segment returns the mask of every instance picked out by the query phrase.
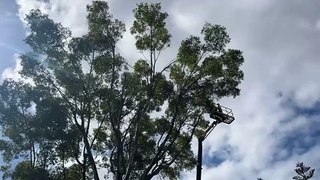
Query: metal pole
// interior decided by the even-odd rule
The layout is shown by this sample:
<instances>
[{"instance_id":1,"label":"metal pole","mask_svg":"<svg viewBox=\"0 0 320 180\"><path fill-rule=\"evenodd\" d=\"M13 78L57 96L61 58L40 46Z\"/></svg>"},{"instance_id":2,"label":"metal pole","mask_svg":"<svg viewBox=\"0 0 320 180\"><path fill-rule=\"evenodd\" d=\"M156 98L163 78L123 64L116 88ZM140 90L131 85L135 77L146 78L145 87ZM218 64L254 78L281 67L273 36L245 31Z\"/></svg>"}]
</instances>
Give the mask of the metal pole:
<instances>
[{"instance_id":1,"label":"metal pole","mask_svg":"<svg viewBox=\"0 0 320 180\"><path fill-rule=\"evenodd\" d=\"M86 162L87 158L87 154L85 152L87 151L84 151L83 158L83 162L82 166L83 166L82 176L82 180L86 180L86 166L87 166Z\"/></svg>"},{"instance_id":2,"label":"metal pole","mask_svg":"<svg viewBox=\"0 0 320 180\"><path fill-rule=\"evenodd\" d=\"M198 152L197 167L197 173L196 180L201 180L201 176L202 164L202 144L203 140L200 136L198 139Z\"/></svg>"}]
</instances>

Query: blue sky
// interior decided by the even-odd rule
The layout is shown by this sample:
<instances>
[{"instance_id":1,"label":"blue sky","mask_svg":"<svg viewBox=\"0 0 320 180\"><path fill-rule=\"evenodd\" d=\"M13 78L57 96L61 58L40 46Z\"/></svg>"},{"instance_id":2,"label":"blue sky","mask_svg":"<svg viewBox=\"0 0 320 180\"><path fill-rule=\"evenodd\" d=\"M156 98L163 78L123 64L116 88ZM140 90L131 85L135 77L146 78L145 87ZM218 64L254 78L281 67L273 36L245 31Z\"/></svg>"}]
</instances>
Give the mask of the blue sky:
<instances>
[{"instance_id":1,"label":"blue sky","mask_svg":"<svg viewBox=\"0 0 320 180\"><path fill-rule=\"evenodd\" d=\"M320 110L320 85L319 81L320 53L320 0L292 0L288 1L270 0L213 0L194 1L190 0L176 0L174 1L163 1L162 5L164 10L169 14L168 27L173 36L172 48L168 49L161 58L163 65L175 57L177 48L182 40L192 34L198 35L204 22L220 24L226 26L231 38L230 48L235 48L243 51L245 58L243 68L245 79L241 86L242 90L240 97L233 99L224 99L220 103L233 109L236 120L231 126L221 125L216 128L204 143L204 160L206 164L203 169L203 179L208 180L212 179L227 180L233 179L240 180L254 179L259 176L267 179L290 179L294 175L293 170L296 162L302 161L316 169L316 179L320 178ZM36 0L0 0L0 73L2 78L9 77L17 77L15 69L19 69L17 54L26 50L23 40L27 31L24 27L23 17L30 9L39 8L55 20L70 28L76 37L86 32L85 6L91 0L79 0L75 1L57 0L46 1ZM132 10L139 1L109 0L111 11L115 17L125 22L128 30L133 22ZM117 45L120 52L131 64L141 56L134 47L134 39L127 30L122 41ZM195 171L184 173L183 180L194 180ZM144 2L157 2L147 0ZM194 150L198 147L194 144Z\"/></svg>"},{"instance_id":2,"label":"blue sky","mask_svg":"<svg viewBox=\"0 0 320 180\"><path fill-rule=\"evenodd\" d=\"M0 3L0 59L0 71L2 72L6 67L13 66L15 63L15 58L14 54L23 52L26 48L25 44L24 46L23 40L25 36L25 32L23 28L23 25L20 20L18 16L17 17L18 5L14 2L16 1L8 0L1 0Z\"/></svg>"}]
</instances>

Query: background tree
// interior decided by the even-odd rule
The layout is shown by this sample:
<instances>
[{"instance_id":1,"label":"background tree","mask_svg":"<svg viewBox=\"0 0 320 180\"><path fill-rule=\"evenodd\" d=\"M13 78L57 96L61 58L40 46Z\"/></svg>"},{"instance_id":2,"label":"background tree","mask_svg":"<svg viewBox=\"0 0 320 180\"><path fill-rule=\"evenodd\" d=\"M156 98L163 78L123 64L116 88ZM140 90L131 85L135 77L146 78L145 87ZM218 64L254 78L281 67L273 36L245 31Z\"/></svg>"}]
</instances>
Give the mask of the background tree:
<instances>
[{"instance_id":1,"label":"background tree","mask_svg":"<svg viewBox=\"0 0 320 180\"><path fill-rule=\"evenodd\" d=\"M293 170L298 174L291 179L300 180L306 180L311 179L314 175L315 169L311 169L311 167L306 166L302 163L304 162L299 162L296 164L296 168Z\"/></svg>"},{"instance_id":2,"label":"background tree","mask_svg":"<svg viewBox=\"0 0 320 180\"><path fill-rule=\"evenodd\" d=\"M295 171L297 175L292 178L292 179L299 180L306 180L311 179L314 175L315 169L311 169L311 167L306 166L302 163L304 162L299 162L296 164L296 168L293 170ZM264 180L261 178L256 178L259 180Z\"/></svg>"},{"instance_id":3,"label":"background tree","mask_svg":"<svg viewBox=\"0 0 320 180\"><path fill-rule=\"evenodd\" d=\"M166 27L165 21L169 14L161 11L160 3L152 4L140 3L134 11L135 20L130 30L136 39L136 47L146 58L138 59L131 70L125 60L116 51L116 45L125 30L124 24L110 15L107 3L103 1L95 1L87 7L88 33L80 37L72 37L70 31L50 19L38 10L32 10L26 17L31 32L25 42L32 47L34 53L21 56L21 75L33 83L20 82L6 81L1 90L8 94L1 95L1 125L6 133L15 126L25 134L17 136L4 133L10 140L1 143L4 155L9 152L5 149L16 150L7 144L14 142L20 148L24 144L28 144L25 149L17 149L15 154L27 151L31 148L31 154L25 158L30 159L30 166L34 169L40 168L49 171L49 164L60 164L56 169L65 180L69 177L70 171L82 173L81 178L99 179L98 168L105 168L110 171L114 179L135 179L148 180L158 175L178 180L180 171L194 169L195 161L190 142L194 136L207 128L210 120L203 117L214 107L208 107L208 100L212 104L221 98L230 96L235 97L240 93L239 85L244 76L240 68L244 60L241 51L225 48L230 39L223 26L206 23L201 32L203 39L196 36L190 36L182 42L176 58L162 69L157 65L159 61L169 62L160 58L160 53L170 46L171 36ZM8 120L15 117L20 113L19 118L26 121L28 126ZM76 163L69 167L65 167L65 161ZM36 156L39 161L33 164L32 159ZM23 89L26 93L18 94L18 89ZM9 103L16 112L11 113ZM28 112L26 119L23 112ZM30 130L36 134L29 135ZM32 112L32 106L37 109Z\"/></svg>"}]
</instances>

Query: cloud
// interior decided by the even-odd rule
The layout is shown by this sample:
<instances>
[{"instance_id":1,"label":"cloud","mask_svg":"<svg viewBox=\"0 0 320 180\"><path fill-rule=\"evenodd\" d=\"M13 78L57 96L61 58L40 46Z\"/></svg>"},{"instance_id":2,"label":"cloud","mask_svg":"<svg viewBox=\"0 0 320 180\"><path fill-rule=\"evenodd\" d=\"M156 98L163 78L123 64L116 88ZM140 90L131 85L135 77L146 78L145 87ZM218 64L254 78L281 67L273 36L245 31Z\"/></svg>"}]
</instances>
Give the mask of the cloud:
<instances>
[{"instance_id":1,"label":"cloud","mask_svg":"<svg viewBox=\"0 0 320 180\"><path fill-rule=\"evenodd\" d=\"M245 75L245 80L241 86L242 92L241 96L235 99L224 99L220 103L233 109L236 119L230 126L220 124L204 142L204 153L206 157L218 162L205 164L203 171L203 179L217 179L221 180L238 179L254 179L260 176L266 179L290 179L294 174L293 169L297 161L303 161L314 168L320 168L320 146L317 145L320 133L316 126L319 122L318 104L320 100L320 86L318 82L320 62L319 57L320 38L318 9L320 2L315 0L306 2L295 0L289 2L281 1L232 0L228 1L218 0L214 1L206 0L199 2L189 0L163 1L163 9L169 13L168 24L173 37L172 48L168 49L161 58L161 65L165 64L174 57L181 40L191 34L198 34L205 21L226 26L232 39L229 47L242 50L245 57L245 63L243 67ZM30 9L39 8L55 20L70 28L77 37L87 31L85 7L89 0L68 1L60 0L44 2L36 0L16 0L20 7L19 14L21 20ZM111 12L118 18L126 23L127 31L119 44L119 51L129 62L133 62L141 56L134 46L134 40L128 31L133 21L132 11L138 1L110 1ZM16 68L7 69L1 76L13 76L19 67L17 64ZM184 173L183 180L194 179L195 171ZM196 146L194 142L193 148L196 155Z\"/></svg>"},{"instance_id":2,"label":"cloud","mask_svg":"<svg viewBox=\"0 0 320 180\"><path fill-rule=\"evenodd\" d=\"M90 4L91 0L82 0L72 1L58 0L52 1L30 0L16 0L16 2L19 6L19 10L18 14L21 20L24 22L25 15L29 13L30 10L35 9L40 9L44 13L48 14L54 21L62 23L62 25L71 29L74 36L80 36L87 31L86 12L86 4Z\"/></svg>"},{"instance_id":3,"label":"cloud","mask_svg":"<svg viewBox=\"0 0 320 180\"><path fill-rule=\"evenodd\" d=\"M13 59L12 59L15 63L14 67L9 67L5 68L1 74L0 79L0 83L1 85L3 81L7 79L11 79L15 81L22 81L26 82L30 84L34 84L33 80L29 78L22 77L20 73L20 72L22 69L20 54L14 54Z\"/></svg>"},{"instance_id":4,"label":"cloud","mask_svg":"<svg viewBox=\"0 0 320 180\"><path fill-rule=\"evenodd\" d=\"M206 157L220 156L226 160L217 166L203 168L204 179L251 179L262 175L267 179L290 179L294 174L293 169L296 161L305 161L316 168L320 167L319 162L309 160L315 157L314 150L320 150L313 138L310 146L305 149L303 155L298 151L292 152L292 148L299 149L305 146L304 140L308 138L308 133L304 134L300 140L295 142L294 147L290 142L284 146L293 135L312 126L315 122L319 122L317 116L309 116L305 114L297 114L296 108L287 103L287 99L298 108L314 108L320 97L320 84L316 83L319 75L319 51L315 50L320 44L316 37L320 35L313 26L305 29L298 24L302 22L315 24L317 17L311 14L319 4L313 1L307 5L299 1L293 1L290 5L274 1L270 1L262 5L256 1L251 3L234 3L223 1L205 1L200 4L196 2L175 1L171 10L173 18L180 30L192 33L198 31L199 26L187 27L188 23L198 24L205 21L221 24L227 27L232 39L230 47L243 50L246 61L243 68L245 75L245 80L242 86L242 95L235 100L225 99L222 104L231 107L234 111L237 120L230 126L218 126L205 142L204 148L206 152ZM186 25L181 17L186 19L194 15ZM195 174L188 174L193 180Z\"/></svg>"},{"instance_id":5,"label":"cloud","mask_svg":"<svg viewBox=\"0 0 320 180\"><path fill-rule=\"evenodd\" d=\"M20 73L19 75L19 71L23 70L22 69L21 62L20 64L21 60L22 59L20 59L18 54L15 54L14 57L15 63L15 67L9 67L7 68L2 72L0 82L2 82L4 80L10 78L8 79L19 80L21 78Z\"/></svg>"}]
</instances>

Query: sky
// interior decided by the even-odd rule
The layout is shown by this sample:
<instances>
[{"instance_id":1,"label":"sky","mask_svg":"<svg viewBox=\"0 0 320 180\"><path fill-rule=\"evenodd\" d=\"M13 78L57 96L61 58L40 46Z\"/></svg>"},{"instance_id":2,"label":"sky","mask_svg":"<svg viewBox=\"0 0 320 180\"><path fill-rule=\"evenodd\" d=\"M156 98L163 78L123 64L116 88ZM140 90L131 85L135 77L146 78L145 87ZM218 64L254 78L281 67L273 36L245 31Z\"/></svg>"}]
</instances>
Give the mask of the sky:
<instances>
[{"instance_id":1,"label":"sky","mask_svg":"<svg viewBox=\"0 0 320 180\"><path fill-rule=\"evenodd\" d=\"M241 86L241 95L234 99L230 98L221 100L222 105L232 108L236 119L231 125L219 125L204 142L204 153L203 180L213 179L224 180L246 180L262 177L266 180L277 179L282 180L291 179L294 174L293 169L296 163L301 161L317 170L315 180L320 178L320 85L319 81L320 55L320 0L228 0L204 0L200 1L186 0L176 0L174 1L162 1L163 10L169 14L167 21L168 28L173 37L171 48L166 51L161 58L162 65L175 58L178 47L183 39L191 35L198 35L205 22L222 25L226 27L231 39L228 48L241 49L246 60L242 68L246 77ZM75 1L57 0L0 0L0 78L16 77L19 69L19 54L29 51L23 40L28 32L24 20L24 16L30 9L39 8L51 18L72 30L74 36L79 36L87 32L86 13L86 6L92 0L79 0ZM129 32L133 19L132 11L137 3L143 1L133 0L109 0L110 10L114 17L125 22L127 31L118 45L119 51L131 64L141 56L134 47L134 39ZM182 180L195 180L195 170L183 173ZM143 2L158 2L147 0Z\"/></svg>"}]
</instances>

